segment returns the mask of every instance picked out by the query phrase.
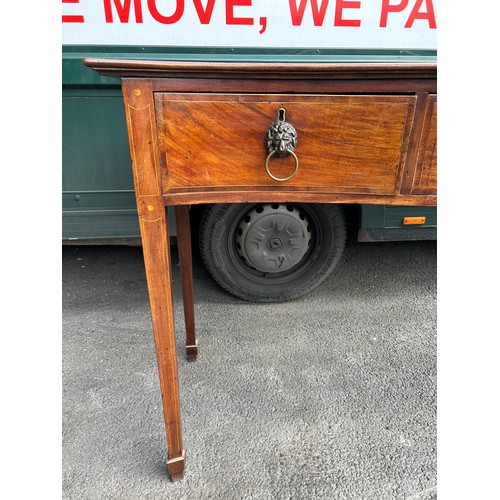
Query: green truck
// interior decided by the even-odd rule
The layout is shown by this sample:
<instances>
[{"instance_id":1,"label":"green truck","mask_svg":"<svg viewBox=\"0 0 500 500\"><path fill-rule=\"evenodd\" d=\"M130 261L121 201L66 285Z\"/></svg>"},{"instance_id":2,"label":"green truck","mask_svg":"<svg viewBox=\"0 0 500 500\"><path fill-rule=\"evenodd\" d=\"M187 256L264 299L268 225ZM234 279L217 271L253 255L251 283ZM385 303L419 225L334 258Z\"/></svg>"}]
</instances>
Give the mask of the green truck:
<instances>
[{"instance_id":1,"label":"green truck","mask_svg":"<svg viewBox=\"0 0 500 500\"><path fill-rule=\"evenodd\" d=\"M119 78L101 77L82 63L85 57L144 59L227 61L346 61L354 63L368 61L436 61L434 13L431 2L381 2L381 11L377 11L377 30L365 30L359 38L361 47L353 46L352 40L339 38L334 44L328 37L334 28L361 29L362 22L371 13L362 11L360 2L343 2L350 10L339 11L339 1L327 24L330 6L326 3L287 1L287 18L279 18L277 10L280 2L262 2L267 6L266 17L251 11L252 1L225 1L225 16L218 27L215 17L218 13L215 2L176 3L177 9L168 15L160 13L155 2L147 2L103 1L102 10L63 13L62 81L62 244L107 244L140 245L140 234L132 180L131 161ZM297 297L309 291L323 281L339 260L348 230L361 242L437 239L437 207L412 207L358 204L329 207L314 204L296 205L237 204L231 207L197 206L191 207L192 233L200 246L204 262L212 274L217 273L220 257L229 260L223 266L237 285L236 290L226 289L245 300L259 301L259 294L245 294L245 283L259 281L263 297L269 297L269 290L278 287L294 290L287 296ZM264 223L267 227L289 225L303 231L306 236L300 239L302 246L287 265L271 272L264 256L250 263L238 242L242 231L247 234L260 229ZM213 224L222 218L227 226L224 257L212 255ZM273 38L264 44L254 37L276 34L277 19L281 19L281 33L295 33L294 38L279 40L280 47L270 47ZM312 284L308 270L318 255L326 255L322 270ZM234 40L235 28L253 30L242 37L238 46L228 45L228 39ZM386 29L398 14L401 18L399 30L393 28L392 39L385 41ZM196 38L203 28L211 28L212 46ZM123 44L123 35L96 35L117 32L126 26L130 44ZM165 44L164 33L154 35L158 28L174 30ZM414 39L401 43L401 32L406 36L416 27ZM295 35L303 23L304 37ZM169 216L175 233L174 217L169 208ZM146 35L143 28L149 22L151 26ZM305 42L313 31L316 39ZM162 39L161 46L150 41ZM191 28L191 34L186 34L186 26ZM380 32L379 42L373 37ZM196 42L189 47L188 40Z\"/></svg>"}]
</instances>

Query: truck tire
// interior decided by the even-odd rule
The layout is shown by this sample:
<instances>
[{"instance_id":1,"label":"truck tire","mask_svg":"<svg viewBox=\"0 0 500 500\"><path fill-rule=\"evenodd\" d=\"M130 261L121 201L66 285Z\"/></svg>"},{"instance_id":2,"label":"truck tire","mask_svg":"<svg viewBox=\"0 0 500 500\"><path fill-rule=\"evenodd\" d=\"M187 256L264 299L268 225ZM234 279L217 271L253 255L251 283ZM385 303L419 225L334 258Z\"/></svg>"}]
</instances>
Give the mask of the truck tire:
<instances>
[{"instance_id":1,"label":"truck tire","mask_svg":"<svg viewBox=\"0 0 500 500\"><path fill-rule=\"evenodd\" d=\"M296 299L308 293L322 283L337 265L343 252L346 240L346 225L342 206L329 204L307 204L277 203L239 204L219 204L207 206L201 217L199 235L200 253L206 267L216 282L229 293L243 300L264 303L278 302Z\"/></svg>"}]
</instances>

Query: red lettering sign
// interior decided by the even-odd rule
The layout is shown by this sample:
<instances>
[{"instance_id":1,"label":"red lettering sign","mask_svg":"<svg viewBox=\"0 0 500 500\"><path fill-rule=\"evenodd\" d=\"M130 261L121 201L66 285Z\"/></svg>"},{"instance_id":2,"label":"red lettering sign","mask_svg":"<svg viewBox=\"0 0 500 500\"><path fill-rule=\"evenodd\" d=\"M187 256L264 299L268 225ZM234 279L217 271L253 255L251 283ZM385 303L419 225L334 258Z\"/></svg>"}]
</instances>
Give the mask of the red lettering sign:
<instances>
[{"instance_id":1,"label":"red lettering sign","mask_svg":"<svg viewBox=\"0 0 500 500\"><path fill-rule=\"evenodd\" d=\"M114 5L119 19L121 23L128 23L129 21L131 4L131 0L124 0L123 5L120 0L113 0ZM113 14L111 6L111 0L104 0L104 9L105 19L106 23L113 23ZM136 23L143 23L142 9L141 4L141 0L134 0L134 11L135 15Z\"/></svg>"},{"instance_id":2,"label":"red lettering sign","mask_svg":"<svg viewBox=\"0 0 500 500\"><path fill-rule=\"evenodd\" d=\"M62 15L62 22L65 23L83 23L84 21L84 16L82 15ZM64 4L75 3L79 3L79 0L62 0L63 5Z\"/></svg>"},{"instance_id":3,"label":"red lettering sign","mask_svg":"<svg viewBox=\"0 0 500 500\"><path fill-rule=\"evenodd\" d=\"M194 5L196 9L201 24L209 24L211 19L212 14L215 3L215 0L208 0L206 8L204 9L201 3L201 0L193 0Z\"/></svg>"},{"instance_id":4,"label":"red lettering sign","mask_svg":"<svg viewBox=\"0 0 500 500\"><path fill-rule=\"evenodd\" d=\"M361 1L343 0L337 0L335 11L335 17L334 24L335 26L358 27L362 24L360 20L344 20L342 17L343 9L360 9Z\"/></svg>"},{"instance_id":5,"label":"red lettering sign","mask_svg":"<svg viewBox=\"0 0 500 500\"><path fill-rule=\"evenodd\" d=\"M414 21L418 19L423 20L427 20L430 29L436 29L436 22L432 0L416 0L404 27L410 29L413 25ZM399 13L404 11L408 6L409 0L401 0L399 3L391 4L391 0L382 0L381 14L379 27L387 27L387 22L389 13ZM426 5L426 11L422 12L420 10L424 1Z\"/></svg>"},{"instance_id":6,"label":"red lettering sign","mask_svg":"<svg viewBox=\"0 0 500 500\"><path fill-rule=\"evenodd\" d=\"M429 28L436 29L436 23L433 6L432 0L425 0L426 6L426 12L420 12L420 8L424 0L417 0L411 12L406 24L405 23L405 28L410 28L413 26L413 22L417 19L427 20L429 24Z\"/></svg>"},{"instance_id":7,"label":"red lettering sign","mask_svg":"<svg viewBox=\"0 0 500 500\"><path fill-rule=\"evenodd\" d=\"M289 4L291 17L293 26L299 26L302 24L305 8L309 0L300 0L300 4L297 8L297 0L289 0ZM311 0L311 8L313 17L313 21L315 26L322 26L325 18L326 10L328 6L329 0L321 0L321 5L319 9L317 0Z\"/></svg>"},{"instance_id":8,"label":"red lettering sign","mask_svg":"<svg viewBox=\"0 0 500 500\"><path fill-rule=\"evenodd\" d=\"M180 20L184 12L184 0L175 0L176 6L174 13L169 16L165 16L158 11L156 4L156 0L148 0L148 7L151 14L153 18L157 21L162 24L174 24Z\"/></svg>"},{"instance_id":9,"label":"red lettering sign","mask_svg":"<svg viewBox=\"0 0 500 500\"><path fill-rule=\"evenodd\" d=\"M231 25L253 25L254 22L253 18L243 17L234 17L234 6L251 6L253 0L226 0L226 24Z\"/></svg>"},{"instance_id":10,"label":"red lettering sign","mask_svg":"<svg viewBox=\"0 0 500 500\"><path fill-rule=\"evenodd\" d=\"M230 46L234 44L249 47L263 44L267 47L305 47L388 48L435 48L436 22L433 0L318 0L278 0L272 1L254 0L107 0L97 1L63 0L63 37L65 44L80 44L123 45L125 40L129 45L204 46L212 44L216 46ZM235 35L235 26L240 26L239 33ZM103 29L103 22L107 23L108 28Z\"/></svg>"}]
</instances>

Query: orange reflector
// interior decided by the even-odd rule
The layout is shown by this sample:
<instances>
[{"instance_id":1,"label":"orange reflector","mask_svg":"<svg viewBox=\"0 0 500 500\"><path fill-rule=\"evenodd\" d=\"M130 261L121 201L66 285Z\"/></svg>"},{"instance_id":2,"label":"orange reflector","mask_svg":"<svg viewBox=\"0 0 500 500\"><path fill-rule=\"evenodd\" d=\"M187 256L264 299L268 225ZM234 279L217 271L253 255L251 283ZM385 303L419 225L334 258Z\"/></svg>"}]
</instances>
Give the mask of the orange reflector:
<instances>
[{"instance_id":1,"label":"orange reflector","mask_svg":"<svg viewBox=\"0 0 500 500\"><path fill-rule=\"evenodd\" d=\"M420 216L416 217L404 217L403 220L403 225L414 225L425 224L426 220L426 216Z\"/></svg>"}]
</instances>

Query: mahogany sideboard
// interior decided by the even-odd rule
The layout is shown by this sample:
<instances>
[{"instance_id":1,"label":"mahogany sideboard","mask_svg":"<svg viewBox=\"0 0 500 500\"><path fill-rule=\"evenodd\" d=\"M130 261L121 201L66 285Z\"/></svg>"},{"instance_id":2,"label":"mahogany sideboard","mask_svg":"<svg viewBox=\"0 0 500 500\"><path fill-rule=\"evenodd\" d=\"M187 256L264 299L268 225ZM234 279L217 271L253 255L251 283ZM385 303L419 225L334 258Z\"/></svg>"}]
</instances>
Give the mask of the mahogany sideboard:
<instances>
[{"instance_id":1,"label":"mahogany sideboard","mask_svg":"<svg viewBox=\"0 0 500 500\"><path fill-rule=\"evenodd\" d=\"M251 202L358 203L436 206L437 202L437 68L435 63L256 63L186 62L107 59L85 59L83 63L104 75L121 77L137 203L163 404L168 450L167 469L173 481L184 476L186 455L182 440L172 295L168 222L165 207L174 206L177 230L186 334L186 353L190 362L196 359L198 347L195 335L189 209L190 204Z\"/></svg>"}]
</instances>

